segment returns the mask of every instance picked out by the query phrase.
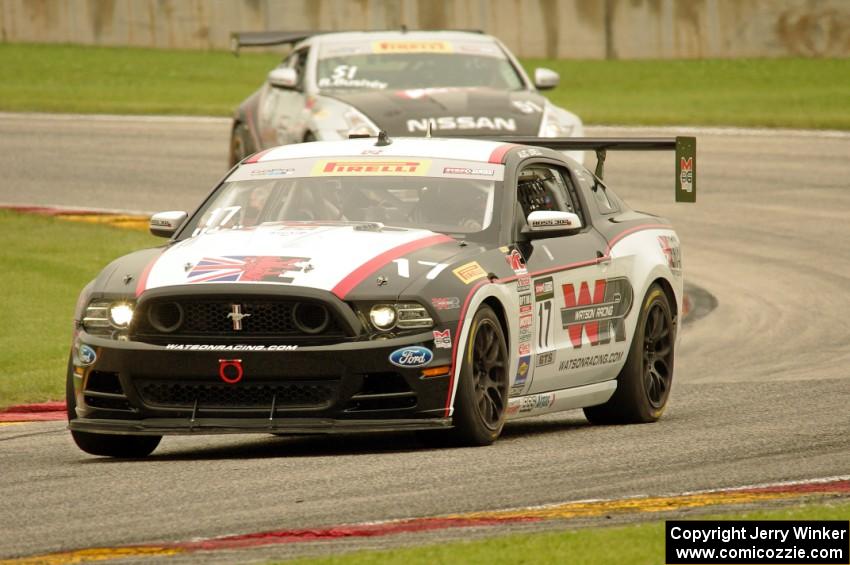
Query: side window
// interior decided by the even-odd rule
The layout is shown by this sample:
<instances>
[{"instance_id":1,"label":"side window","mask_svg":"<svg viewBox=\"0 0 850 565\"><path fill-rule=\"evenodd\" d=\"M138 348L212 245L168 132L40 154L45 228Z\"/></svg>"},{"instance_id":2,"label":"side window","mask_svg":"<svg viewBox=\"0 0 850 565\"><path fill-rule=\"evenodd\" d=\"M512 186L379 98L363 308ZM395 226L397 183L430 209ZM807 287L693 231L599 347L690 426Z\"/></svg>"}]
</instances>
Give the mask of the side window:
<instances>
[{"instance_id":1,"label":"side window","mask_svg":"<svg viewBox=\"0 0 850 565\"><path fill-rule=\"evenodd\" d=\"M517 190L517 208L518 222L521 229L526 225L528 215L532 212L540 210L549 211L563 211L578 214L586 224L574 191L571 185L569 175L558 167L539 163L528 165L522 169L518 177Z\"/></svg>"},{"instance_id":2,"label":"side window","mask_svg":"<svg viewBox=\"0 0 850 565\"><path fill-rule=\"evenodd\" d=\"M596 204L598 211L604 215L611 214L619 211L619 207L616 200L616 196L613 193L609 194L608 188L592 174L588 171L584 169L575 169L575 175L578 180L579 184L589 192Z\"/></svg>"},{"instance_id":3,"label":"side window","mask_svg":"<svg viewBox=\"0 0 850 565\"><path fill-rule=\"evenodd\" d=\"M573 198L565 177L558 168L540 164L526 166L521 172L518 178L517 193L517 198L525 216L532 212L540 210L563 211L578 213L576 204Z\"/></svg>"}]
</instances>

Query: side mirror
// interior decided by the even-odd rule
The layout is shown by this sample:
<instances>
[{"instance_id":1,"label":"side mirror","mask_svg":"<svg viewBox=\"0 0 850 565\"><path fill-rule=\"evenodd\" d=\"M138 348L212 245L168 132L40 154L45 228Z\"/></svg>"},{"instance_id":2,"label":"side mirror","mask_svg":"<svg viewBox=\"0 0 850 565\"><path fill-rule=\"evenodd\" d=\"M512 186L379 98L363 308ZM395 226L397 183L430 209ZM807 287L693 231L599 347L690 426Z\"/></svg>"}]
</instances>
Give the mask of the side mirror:
<instances>
[{"instance_id":1,"label":"side mirror","mask_svg":"<svg viewBox=\"0 0 850 565\"><path fill-rule=\"evenodd\" d=\"M269 72L267 78L269 83L274 87L286 89L293 89L296 87L298 78L297 71L291 68L276 68Z\"/></svg>"},{"instance_id":2,"label":"side mirror","mask_svg":"<svg viewBox=\"0 0 850 565\"><path fill-rule=\"evenodd\" d=\"M528 228L528 233L541 233L580 229L582 225L581 221L578 215L570 212L554 211L536 211L529 214L527 218Z\"/></svg>"},{"instance_id":3,"label":"side mirror","mask_svg":"<svg viewBox=\"0 0 850 565\"><path fill-rule=\"evenodd\" d=\"M181 211L168 211L155 214L149 219L149 230L154 236L170 238L180 227L184 223L188 216L187 212Z\"/></svg>"},{"instance_id":4,"label":"side mirror","mask_svg":"<svg viewBox=\"0 0 850 565\"><path fill-rule=\"evenodd\" d=\"M540 90L546 90L555 88L559 83L560 79L560 75L556 72L546 68L536 68L534 72L534 83L536 88Z\"/></svg>"}]
</instances>

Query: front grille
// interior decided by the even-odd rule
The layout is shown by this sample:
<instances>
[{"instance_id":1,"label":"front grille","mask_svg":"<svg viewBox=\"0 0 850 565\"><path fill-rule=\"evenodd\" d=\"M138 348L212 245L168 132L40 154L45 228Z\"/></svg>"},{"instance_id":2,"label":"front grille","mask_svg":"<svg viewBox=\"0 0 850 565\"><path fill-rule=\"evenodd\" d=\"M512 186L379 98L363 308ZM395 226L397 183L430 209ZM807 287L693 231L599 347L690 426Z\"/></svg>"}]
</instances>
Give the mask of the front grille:
<instances>
[{"instance_id":1,"label":"front grille","mask_svg":"<svg viewBox=\"0 0 850 565\"><path fill-rule=\"evenodd\" d=\"M146 405L186 409L192 410L196 402L199 409L222 408L261 409L270 410L273 404L278 408L305 408L312 409L329 407L334 398L338 387L338 380L258 383L246 384L247 383L227 384L219 382L180 382L149 380L141 380L136 383L137 390Z\"/></svg>"},{"instance_id":2,"label":"front grille","mask_svg":"<svg viewBox=\"0 0 850 565\"><path fill-rule=\"evenodd\" d=\"M316 344L338 341L345 338L345 330L333 310L319 301L249 297L203 298L182 297L156 299L141 305L131 332L133 339L158 343L200 342L209 343L244 341L274 341L278 344L281 339L307 340Z\"/></svg>"}]
</instances>

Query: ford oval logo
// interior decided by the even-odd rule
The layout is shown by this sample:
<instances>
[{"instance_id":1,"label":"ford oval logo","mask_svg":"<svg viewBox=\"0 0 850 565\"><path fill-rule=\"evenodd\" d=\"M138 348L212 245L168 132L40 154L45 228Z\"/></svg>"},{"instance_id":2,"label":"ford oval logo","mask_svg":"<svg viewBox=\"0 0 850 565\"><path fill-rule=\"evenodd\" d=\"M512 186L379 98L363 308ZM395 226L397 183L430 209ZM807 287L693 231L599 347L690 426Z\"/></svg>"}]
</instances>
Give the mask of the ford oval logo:
<instances>
[{"instance_id":1,"label":"ford oval logo","mask_svg":"<svg viewBox=\"0 0 850 565\"><path fill-rule=\"evenodd\" d=\"M420 367L428 365L431 361L433 357L432 351L426 348L417 346L406 347L396 350L390 354L389 359L392 364L401 367Z\"/></svg>"},{"instance_id":2,"label":"ford oval logo","mask_svg":"<svg viewBox=\"0 0 850 565\"><path fill-rule=\"evenodd\" d=\"M97 357L95 350L91 347L84 344L79 347L78 354L79 360L81 365L87 366L92 365L96 361Z\"/></svg>"}]
</instances>

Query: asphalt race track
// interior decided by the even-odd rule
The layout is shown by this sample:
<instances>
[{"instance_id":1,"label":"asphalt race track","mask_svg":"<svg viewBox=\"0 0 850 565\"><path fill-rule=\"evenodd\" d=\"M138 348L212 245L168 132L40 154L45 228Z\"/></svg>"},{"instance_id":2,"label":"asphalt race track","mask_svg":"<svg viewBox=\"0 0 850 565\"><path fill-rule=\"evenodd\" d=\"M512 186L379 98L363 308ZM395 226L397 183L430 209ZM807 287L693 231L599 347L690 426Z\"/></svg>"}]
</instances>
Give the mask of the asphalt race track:
<instances>
[{"instance_id":1,"label":"asphalt race track","mask_svg":"<svg viewBox=\"0 0 850 565\"><path fill-rule=\"evenodd\" d=\"M412 435L288 439L268 436L166 438L148 461L119 461L90 457L75 449L61 421L0 427L0 558L80 548L178 540L288 528L299 528L641 494L659 495L704 489L847 474L850 469L850 231L847 216L850 211L850 135L794 132L700 131L697 205L673 204L673 157L667 153L608 154L606 179L631 205L671 217L679 230L687 279L717 297L717 309L684 328L669 411L658 424L626 427L591 427L578 412L509 424L501 441L489 448L432 450L422 447ZM142 210L191 209L225 171L228 125L224 120L126 120L0 116L0 202ZM278 546L260 553L230 554L227 561L290 556L294 546ZM591 128L587 135L648 135L654 132ZM385 542L373 538L361 546L375 547Z\"/></svg>"}]
</instances>

